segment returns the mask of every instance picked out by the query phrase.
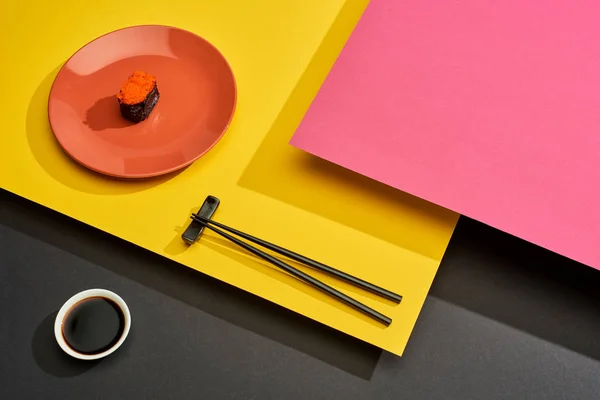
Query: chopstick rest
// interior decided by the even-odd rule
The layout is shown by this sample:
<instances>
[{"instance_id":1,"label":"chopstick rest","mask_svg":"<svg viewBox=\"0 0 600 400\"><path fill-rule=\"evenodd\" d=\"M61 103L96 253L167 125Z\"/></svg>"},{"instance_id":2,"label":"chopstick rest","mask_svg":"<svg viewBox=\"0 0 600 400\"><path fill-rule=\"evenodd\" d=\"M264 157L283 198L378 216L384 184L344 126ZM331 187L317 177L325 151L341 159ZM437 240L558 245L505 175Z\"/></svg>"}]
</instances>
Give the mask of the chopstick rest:
<instances>
[{"instance_id":1,"label":"chopstick rest","mask_svg":"<svg viewBox=\"0 0 600 400\"><path fill-rule=\"evenodd\" d=\"M204 229L204 223L193 220L188 226L181 236L184 241L190 245L194 243L198 240L202 233ZM198 212L197 215L210 219L216 211L220 203L220 200L214 196L208 195Z\"/></svg>"}]
</instances>

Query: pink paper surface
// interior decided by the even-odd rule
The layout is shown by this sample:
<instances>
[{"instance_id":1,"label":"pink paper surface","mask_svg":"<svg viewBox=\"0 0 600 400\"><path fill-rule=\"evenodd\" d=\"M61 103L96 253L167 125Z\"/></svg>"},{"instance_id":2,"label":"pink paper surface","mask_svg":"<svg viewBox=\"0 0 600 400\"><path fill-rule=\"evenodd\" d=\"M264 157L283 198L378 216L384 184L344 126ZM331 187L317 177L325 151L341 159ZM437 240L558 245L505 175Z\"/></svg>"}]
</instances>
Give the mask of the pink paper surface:
<instances>
[{"instance_id":1,"label":"pink paper surface","mask_svg":"<svg viewBox=\"0 0 600 400\"><path fill-rule=\"evenodd\" d=\"M470 0L372 0L290 143L315 155L382 182L463 214L593 267L600 268L600 1Z\"/></svg>"}]
</instances>

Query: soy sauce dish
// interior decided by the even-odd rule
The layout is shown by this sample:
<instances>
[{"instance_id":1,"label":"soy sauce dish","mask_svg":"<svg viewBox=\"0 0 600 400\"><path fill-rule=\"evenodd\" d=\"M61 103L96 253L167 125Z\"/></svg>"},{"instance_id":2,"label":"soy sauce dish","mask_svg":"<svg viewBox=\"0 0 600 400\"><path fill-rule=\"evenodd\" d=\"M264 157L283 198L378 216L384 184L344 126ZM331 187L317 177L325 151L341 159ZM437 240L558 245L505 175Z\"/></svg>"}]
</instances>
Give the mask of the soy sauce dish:
<instances>
[{"instance_id":1,"label":"soy sauce dish","mask_svg":"<svg viewBox=\"0 0 600 400\"><path fill-rule=\"evenodd\" d=\"M121 297L111 291L103 289L89 289L75 295L65 302L57 314L54 326L54 332L57 343L68 355L81 360L95 360L108 356L119 348L127 337L131 326L131 316L127 305Z\"/></svg>"}]
</instances>

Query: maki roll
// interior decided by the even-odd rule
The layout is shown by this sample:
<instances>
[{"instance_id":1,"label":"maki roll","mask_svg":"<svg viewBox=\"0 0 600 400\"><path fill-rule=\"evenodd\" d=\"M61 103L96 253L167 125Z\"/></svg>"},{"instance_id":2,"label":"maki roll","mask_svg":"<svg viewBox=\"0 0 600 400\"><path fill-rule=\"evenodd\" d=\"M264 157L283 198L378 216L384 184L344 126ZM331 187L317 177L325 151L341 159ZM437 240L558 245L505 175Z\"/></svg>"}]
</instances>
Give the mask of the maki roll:
<instances>
[{"instance_id":1,"label":"maki roll","mask_svg":"<svg viewBox=\"0 0 600 400\"><path fill-rule=\"evenodd\" d=\"M147 118L156 104L160 96L157 86L156 79L153 75L140 71L135 71L122 85L120 91L117 97L119 103L121 115L126 118L136 123L143 121Z\"/></svg>"}]
</instances>

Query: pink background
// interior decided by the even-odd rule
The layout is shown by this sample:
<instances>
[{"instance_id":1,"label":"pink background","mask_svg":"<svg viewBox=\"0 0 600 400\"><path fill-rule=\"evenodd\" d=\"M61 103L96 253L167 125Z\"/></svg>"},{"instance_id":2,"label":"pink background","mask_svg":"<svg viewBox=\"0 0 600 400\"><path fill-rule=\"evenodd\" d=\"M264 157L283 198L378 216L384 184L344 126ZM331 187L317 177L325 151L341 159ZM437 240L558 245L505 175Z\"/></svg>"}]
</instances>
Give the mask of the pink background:
<instances>
[{"instance_id":1,"label":"pink background","mask_svg":"<svg viewBox=\"0 0 600 400\"><path fill-rule=\"evenodd\" d=\"M372 178L463 214L584 263L600 270L600 1L468 0L452 1L372 0L291 142L294 146Z\"/></svg>"}]
</instances>

